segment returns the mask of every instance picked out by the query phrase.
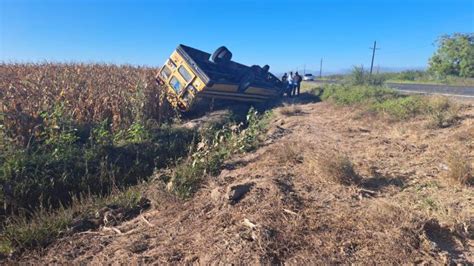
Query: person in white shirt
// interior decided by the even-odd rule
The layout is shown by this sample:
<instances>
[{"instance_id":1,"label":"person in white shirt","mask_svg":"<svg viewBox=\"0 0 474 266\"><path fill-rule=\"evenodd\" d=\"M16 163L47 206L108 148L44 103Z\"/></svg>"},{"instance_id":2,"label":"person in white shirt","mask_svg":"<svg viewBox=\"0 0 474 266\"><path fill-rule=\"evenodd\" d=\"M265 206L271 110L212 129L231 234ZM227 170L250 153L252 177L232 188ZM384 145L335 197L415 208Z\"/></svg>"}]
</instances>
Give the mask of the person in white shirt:
<instances>
[{"instance_id":1,"label":"person in white shirt","mask_svg":"<svg viewBox=\"0 0 474 266\"><path fill-rule=\"evenodd\" d=\"M294 79L293 72L289 72L287 79L288 84L287 89L287 95L291 97L292 97L292 93L294 86Z\"/></svg>"}]
</instances>

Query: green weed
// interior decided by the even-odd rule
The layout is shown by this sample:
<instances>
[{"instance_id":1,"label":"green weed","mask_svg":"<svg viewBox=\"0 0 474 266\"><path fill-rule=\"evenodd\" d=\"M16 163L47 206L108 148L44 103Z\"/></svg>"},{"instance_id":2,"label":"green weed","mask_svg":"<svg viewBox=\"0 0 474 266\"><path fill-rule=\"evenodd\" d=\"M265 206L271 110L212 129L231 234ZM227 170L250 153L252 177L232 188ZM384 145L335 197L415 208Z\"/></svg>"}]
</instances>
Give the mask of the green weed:
<instances>
[{"instance_id":1,"label":"green weed","mask_svg":"<svg viewBox=\"0 0 474 266\"><path fill-rule=\"evenodd\" d=\"M408 97L402 97L391 99L373 104L369 109L382 113L390 115L390 116L401 120L411 118L423 113L425 109L425 103L421 97L417 96L410 96Z\"/></svg>"},{"instance_id":2,"label":"green weed","mask_svg":"<svg viewBox=\"0 0 474 266\"><path fill-rule=\"evenodd\" d=\"M331 85L323 89L322 100L328 100L335 103L339 105L347 105L384 102L383 101L397 97L397 93L390 89L382 87L360 86L336 85Z\"/></svg>"},{"instance_id":3,"label":"green weed","mask_svg":"<svg viewBox=\"0 0 474 266\"><path fill-rule=\"evenodd\" d=\"M191 196L198 188L203 178L208 175L218 175L224 161L234 154L249 151L257 147L262 133L267 129L270 113L259 115L254 109L250 109L247 115L245 124L237 124L233 123L217 128L207 128L200 134L199 141L188 157L177 165L168 184L168 188L181 197L185 198Z\"/></svg>"},{"instance_id":4,"label":"green weed","mask_svg":"<svg viewBox=\"0 0 474 266\"><path fill-rule=\"evenodd\" d=\"M323 89L322 100L329 101L339 105L358 105L369 111L387 115L392 118L398 120L406 120L421 115L425 115L430 118L429 126L434 127L448 127L456 123L458 117L459 107L447 98L443 97L411 96L401 95L393 90L384 87L370 86L331 85Z\"/></svg>"}]
</instances>

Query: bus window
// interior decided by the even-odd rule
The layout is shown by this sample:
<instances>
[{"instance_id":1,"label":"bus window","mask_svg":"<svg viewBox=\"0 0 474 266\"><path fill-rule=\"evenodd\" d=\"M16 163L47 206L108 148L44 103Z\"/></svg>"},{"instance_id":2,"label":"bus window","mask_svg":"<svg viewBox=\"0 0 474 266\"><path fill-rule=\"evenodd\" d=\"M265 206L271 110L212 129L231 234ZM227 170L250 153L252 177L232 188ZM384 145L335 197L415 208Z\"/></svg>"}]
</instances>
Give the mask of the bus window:
<instances>
[{"instance_id":1,"label":"bus window","mask_svg":"<svg viewBox=\"0 0 474 266\"><path fill-rule=\"evenodd\" d=\"M182 87L182 85L177 78L173 76L171 79L169 84L170 84L177 94L178 93L181 91Z\"/></svg>"},{"instance_id":2,"label":"bus window","mask_svg":"<svg viewBox=\"0 0 474 266\"><path fill-rule=\"evenodd\" d=\"M163 66L163 67L160 73L161 77L165 80L167 80L171 74L171 73L170 69L166 66Z\"/></svg>"},{"instance_id":3,"label":"bus window","mask_svg":"<svg viewBox=\"0 0 474 266\"><path fill-rule=\"evenodd\" d=\"M191 81L192 77L190 73L189 73L185 67L181 66L178 69L179 72L185 81L187 82Z\"/></svg>"},{"instance_id":4,"label":"bus window","mask_svg":"<svg viewBox=\"0 0 474 266\"><path fill-rule=\"evenodd\" d=\"M168 59L166 63L168 66L169 67L173 70L177 67L176 66L172 60Z\"/></svg>"}]
</instances>

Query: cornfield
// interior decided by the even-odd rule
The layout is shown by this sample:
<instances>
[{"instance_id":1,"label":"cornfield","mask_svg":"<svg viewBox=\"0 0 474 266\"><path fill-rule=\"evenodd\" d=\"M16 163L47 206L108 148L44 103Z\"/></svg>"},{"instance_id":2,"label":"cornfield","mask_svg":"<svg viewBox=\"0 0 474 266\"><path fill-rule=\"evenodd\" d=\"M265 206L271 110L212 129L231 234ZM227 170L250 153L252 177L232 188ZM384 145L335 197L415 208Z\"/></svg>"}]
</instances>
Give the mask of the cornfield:
<instances>
[{"instance_id":1,"label":"cornfield","mask_svg":"<svg viewBox=\"0 0 474 266\"><path fill-rule=\"evenodd\" d=\"M155 68L137 67L125 65L121 66L101 64L62 64L52 63L30 64L9 64L1 63L0 68L0 125L3 129L3 133L20 145L27 145L29 139L35 135L42 122L41 113L50 112L60 106L64 114L70 117L79 124L87 125L108 121L113 131L127 127L137 119L144 121L153 120L160 123L162 118L167 115L168 109L159 87L154 83Z\"/></svg>"}]
</instances>

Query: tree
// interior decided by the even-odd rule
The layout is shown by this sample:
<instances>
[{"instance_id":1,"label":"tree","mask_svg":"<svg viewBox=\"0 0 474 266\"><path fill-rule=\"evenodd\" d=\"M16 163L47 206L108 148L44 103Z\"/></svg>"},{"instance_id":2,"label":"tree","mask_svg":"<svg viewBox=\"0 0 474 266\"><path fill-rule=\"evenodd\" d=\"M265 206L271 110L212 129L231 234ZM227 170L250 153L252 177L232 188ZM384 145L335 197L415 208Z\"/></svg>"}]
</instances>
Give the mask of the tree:
<instances>
[{"instance_id":1,"label":"tree","mask_svg":"<svg viewBox=\"0 0 474 266\"><path fill-rule=\"evenodd\" d=\"M444 76L451 75L463 77L474 77L474 33L468 33L464 34L460 33L456 33L451 35L442 35L437 41L438 49L429 61L429 72L433 73L439 76Z\"/></svg>"}]
</instances>

